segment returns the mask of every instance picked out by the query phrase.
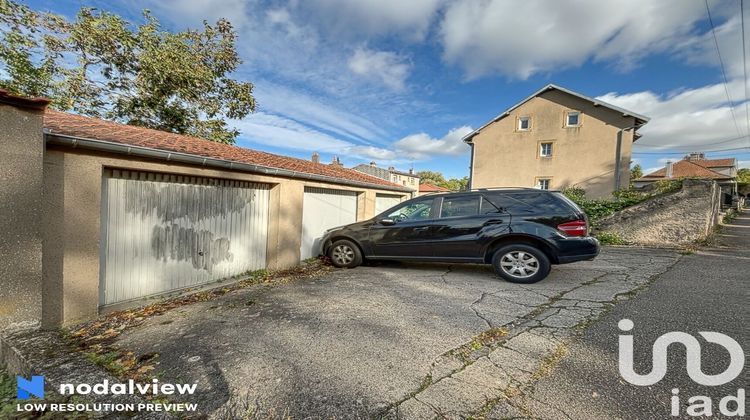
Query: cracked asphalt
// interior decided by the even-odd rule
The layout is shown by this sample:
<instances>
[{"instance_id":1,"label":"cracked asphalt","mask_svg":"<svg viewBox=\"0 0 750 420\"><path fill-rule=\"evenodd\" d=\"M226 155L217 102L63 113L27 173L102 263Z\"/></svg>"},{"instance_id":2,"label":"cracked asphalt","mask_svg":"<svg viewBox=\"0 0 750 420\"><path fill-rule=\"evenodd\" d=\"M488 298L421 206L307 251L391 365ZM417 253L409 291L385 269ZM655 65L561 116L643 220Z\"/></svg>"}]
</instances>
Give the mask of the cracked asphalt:
<instances>
[{"instance_id":1,"label":"cracked asphalt","mask_svg":"<svg viewBox=\"0 0 750 420\"><path fill-rule=\"evenodd\" d=\"M198 383L198 390L190 401L199 403L201 411L216 418L241 416L311 418L407 418L526 417L539 401L527 399L520 403L514 398L545 375L565 355L574 336L618 301L627 299L677 262L681 256L672 251L628 248L606 248L596 260L555 267L548 278L531 286L502 282L486 265L390 264L335 271L317 279L272 286L259 286L232 292L215 300L188 305L147 320L143 325L123 333L116 344L137 354L159 353L156 373L162 381Z\"/></svg>"}]
</instances>

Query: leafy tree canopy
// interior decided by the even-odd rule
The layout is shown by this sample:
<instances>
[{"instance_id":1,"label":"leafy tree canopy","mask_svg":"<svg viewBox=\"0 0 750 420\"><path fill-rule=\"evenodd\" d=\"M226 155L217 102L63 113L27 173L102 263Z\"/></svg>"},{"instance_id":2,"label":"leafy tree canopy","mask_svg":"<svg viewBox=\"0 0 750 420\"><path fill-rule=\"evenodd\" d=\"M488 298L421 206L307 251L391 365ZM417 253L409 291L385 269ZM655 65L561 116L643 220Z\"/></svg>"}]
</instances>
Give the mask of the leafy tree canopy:
<instances>
[{"instance_id":1,"label":"leafy tree canopy","mask_svg":"<svg viewBox=\"0 0 750 420\"><path fill-rule=\"evenodd\" d=\"M420 184L428 183L450 189L452 191L459 191L466 190L468 186L468 177L446 179L442 173L434 171L420 171L416 173L420 178Z\"/></svg>"},{"instance_id":2,"label":"leafy tree canopy","mask_svg":"<svg viewBox=\"0 0 750 420\"><path fill-rule=\"evenodd\" d=\"M750 185L750 168L743 168L738 170L737 175L737 182L740 183L749 183Z\"/></svg>"},{"instance_id":3,"label":"leafy tree canopy","mask_svg":"<svg viewBox=\"0 0 750 420\"><path fill-rule=\"evenodd\" d=\"M226 119L241 119L256 109L252 84L230 78L241 62L235 47L236 35L230 22L221 18L214 26L204 21L202 30L191 30L175 33L163 30L157 19L146 9L143 13L143 23L135 25L114 14L92 8L81 8L73 22L52 13L40 13L12 0L0 0L0 87L20 95L49 97L52 101L52 107L85 115L110 119L130 124L196 136L225 143L233 143L239 132L227 125Z\"/></svg>"}]
</instances>

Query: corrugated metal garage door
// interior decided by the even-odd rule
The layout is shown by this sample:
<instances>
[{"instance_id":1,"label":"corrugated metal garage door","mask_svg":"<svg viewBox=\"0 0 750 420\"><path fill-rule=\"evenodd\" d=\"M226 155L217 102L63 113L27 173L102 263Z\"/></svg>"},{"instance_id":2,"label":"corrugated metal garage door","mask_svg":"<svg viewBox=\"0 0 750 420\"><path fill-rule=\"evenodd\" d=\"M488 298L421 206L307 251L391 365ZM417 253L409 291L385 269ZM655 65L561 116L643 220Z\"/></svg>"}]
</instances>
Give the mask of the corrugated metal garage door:
<instances>
[{"instance_id":1,"label":"corrugated metal garage door","mask_svg":"<svg viewBox=\"0 0 750 420\"><path fill-rule=\"evenodd\" d=\"M394 195L380 194L376 194L375 205L375 214L377 215L394 206L400 203L402 199L402 196Z\"/></svg>"},{"instance_id":2,"label":"corrugated metal garage door","mask_svg":"<svg viewBox=\"0 0 750 420\"><path fill-rule=\"evenodd\" d=\"M306 187L304 192L301 255L302 259L311 257L314 249L317 249L318 243L326 229L356 222L357 208L357 192Z\"/></svg>"},{"instance_id":3,"label":"corrugated metal garage door","mask_svg":"<svg viewBox=\"0 0 750 420\"><path fill-rule=\"evenodd\" d=\"M100 303L104 305L131 300L165 292L204 284L265 267L267 241L269 185L238 181L119 170L106 170L103 181Z\"/></svg>"}]
</instances>

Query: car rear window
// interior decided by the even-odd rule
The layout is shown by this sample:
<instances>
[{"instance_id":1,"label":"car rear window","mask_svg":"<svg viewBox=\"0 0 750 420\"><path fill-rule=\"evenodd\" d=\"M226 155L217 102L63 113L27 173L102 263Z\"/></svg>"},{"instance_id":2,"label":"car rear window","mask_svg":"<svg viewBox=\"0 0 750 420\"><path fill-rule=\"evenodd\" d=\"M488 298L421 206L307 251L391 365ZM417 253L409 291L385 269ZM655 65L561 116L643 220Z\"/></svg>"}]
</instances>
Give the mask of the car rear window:
<instances>
[{"instance_id":1,"label":"car rear window","mask_svg":"<svg viewBox=\"0 0 750 420\"><path fill-rule=\"evenodd\" d=\"M536 192L522 191L516 192L499 191L490 193L487 197L494 205L504 208L509 214L568 214L572 212L580 211L575 204L566 199L564 201L559 194L547 192Z\"/></svg>"}]
</instances>

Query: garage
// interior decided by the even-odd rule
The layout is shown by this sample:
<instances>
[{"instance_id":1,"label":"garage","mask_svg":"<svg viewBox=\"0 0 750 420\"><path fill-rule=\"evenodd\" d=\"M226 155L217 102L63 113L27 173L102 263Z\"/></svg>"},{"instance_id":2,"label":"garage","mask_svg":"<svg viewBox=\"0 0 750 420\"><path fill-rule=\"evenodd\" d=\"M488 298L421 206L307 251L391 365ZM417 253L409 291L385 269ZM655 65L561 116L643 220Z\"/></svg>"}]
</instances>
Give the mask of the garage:
<instances>
[{"instance_id":1,"label":"garage","mask_svg":"<svg viewBox=\"0 0 750 420\"><path fill-rule=\"evenodd\" d=\"M379 214L392 207L400 203L403 196L399 195L380 194L376 194L375 205L375 215Z\"/></svg>"},{"instance_id":2,"label":"garage","mask_svg":"<svg viewBox=\"0 0 750 420\"><path fill-rule=\"evenodd\" d=\"M100 305L109 305L185 288L198 286L265 267L268 229L270 185L241 181L112 169L105 169L102 192L100 267Z\"/></svg>"},{"instance_id":3,"label":"garage","mask_svg":"<svg viewBox=\"0 0 750 420\"><path fill-rule=\"evenodd\" d=\"M327 229L355 222L357 221L357 192L351 191L319 188L305 187L303 203L303 218L300 254L302 259L310 258L318 247L320 240Z\"/></svg>"}]
</instances>

